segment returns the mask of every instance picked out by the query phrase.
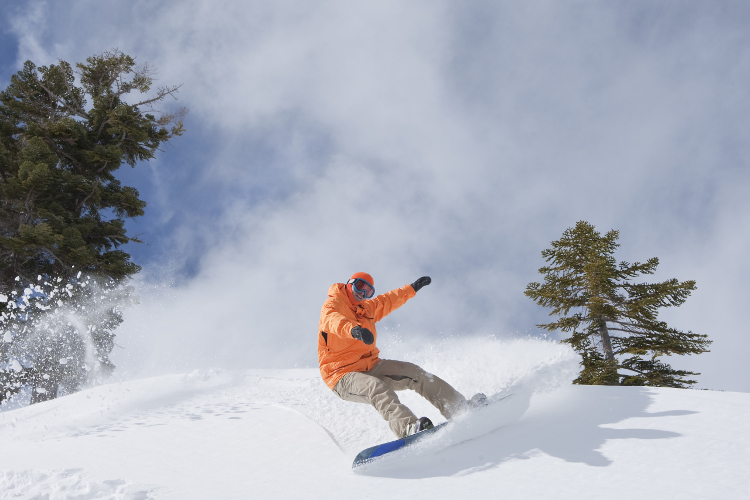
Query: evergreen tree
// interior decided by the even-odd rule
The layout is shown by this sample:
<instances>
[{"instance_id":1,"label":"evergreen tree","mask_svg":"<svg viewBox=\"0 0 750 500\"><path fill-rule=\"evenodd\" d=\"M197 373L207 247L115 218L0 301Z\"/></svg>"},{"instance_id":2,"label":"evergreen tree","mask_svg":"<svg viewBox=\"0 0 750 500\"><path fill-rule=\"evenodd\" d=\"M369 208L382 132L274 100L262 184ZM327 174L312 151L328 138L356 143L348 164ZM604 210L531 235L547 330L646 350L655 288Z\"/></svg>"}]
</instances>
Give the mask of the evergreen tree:
<instances>
[{"instance_id":1,"label":"evergreen tree","mask_svg":"<svg viewBox=\"0 0 750 500\"><path fill-rule=\"evenodd\" d=\"M153 158L160 144L183 131L181 119L185 111L157 113L152 106L177 93L179 86L157 88L152 96L130 103L125 100L131 93L144 94L151 91L154 71L147 65L136 66L133 58L114 50L90 58L76 65L76 71L66 62L38 68L29 60L0 94L0 299L1 326L0 344L0 400L23 379L39 384L56 376L59 367L44 373L41 367L57 362L43 359L42 352L57 352L49 344L35 355L19 353L19 346L33 347L22 341L22 332L43 324L15 308L24 305L25 291L38 286L38 281L56 283L61 280L75 287L75 277L80 271L113 289L140 269L120 247L139 240L125 233L124 219L143 215L145 206L136 189L121 184L114 174L124 164L131 165ZM106 329L112 330L114 320L101 317ZM47 328L50 335L65 335Z\"/></svg>"},{"instance_id":2,"label":"evergreen tree","mask_svg":"<svg viewBox=\"0 0 750 500\"><path fill-rule=\"evenodd\" d=\"M660 356L706 353L710 342L706 335L680 331L657 319L659 308L681 306L695 288L695 282L672 279L658 283L638 283L630 281L638 276L654 274L659 262L655 257L643 263L616 262L613 255L618 245L619 231L612 230L602 237L589 222L579 221L574 228L567 229L560 240L552 242L552 248L543 251L542 255L548 265L538 271L544 275L544 284L531 282L524 293L540 305L552 308L550 316L559 316L556 322L536 325L549 331L558 330L572 334L562 342L570 344L582 357L582 371L574 383L594 385L641 385L685 388L697 381L683 378L697 373L675 369L659 360Z\"/></svg>"},{"instance_id":3,"label":"evergreen tree","mask_svg":"<svg viewBox=\"0 0 750 500\"><path fill-rule=\"evenodd\" d=\"M39 274L52 276L69 275L73 269L117 279L130 276L140 270L119 247L137 239L126 235L123 218L143 215L145 206L136 189L121 185L114 174L124 163L133 166L140 161L151 159L161 143L182 132L181 116L165 112L159 118L141 109L175 94L179 87L160 88L153 97L131 105L123 100L131 91L148 92L152 84L152 70L147 66L136 67L133 58L114 51L88 58L86 64L77 64L79 80L77 85L74 71L67 62L38 68L28 60L0 96L0 273L0 293L11 289L16 276L30 284ZM164 128L176 121L170 129Z\"/></svg>"}]
</instances>

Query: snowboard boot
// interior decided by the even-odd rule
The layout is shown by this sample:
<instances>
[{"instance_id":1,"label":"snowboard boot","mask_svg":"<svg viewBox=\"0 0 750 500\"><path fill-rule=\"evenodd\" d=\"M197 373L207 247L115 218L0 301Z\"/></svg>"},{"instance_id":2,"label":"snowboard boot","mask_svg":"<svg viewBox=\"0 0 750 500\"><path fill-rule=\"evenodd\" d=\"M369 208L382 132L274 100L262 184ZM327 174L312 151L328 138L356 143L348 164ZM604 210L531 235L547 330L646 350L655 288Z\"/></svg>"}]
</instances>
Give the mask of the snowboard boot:
<instances>
[{"instance_id":1,"label":"snowboard boot","mask_svg":"<svg viewBox=\"0 0 750 500\"><path fill-rule=\"evenodd\" d=\"M407 425L407 429L406 436L412 435L422 431L434 428L434 425L428 417L420 417L416 422Z\"/></svg>"},{"instance_id":2,"label":"snowboard boot","mask_svg":"<svg viewBox=\"0 0 750 500\"><path fill-rule=\"evenodd\" d=\"M487 405L488 404L486 395L482 393L478 393L471 397L467 402L468 408L473 409L479 408Z\"/></svg>"}]
</instances>

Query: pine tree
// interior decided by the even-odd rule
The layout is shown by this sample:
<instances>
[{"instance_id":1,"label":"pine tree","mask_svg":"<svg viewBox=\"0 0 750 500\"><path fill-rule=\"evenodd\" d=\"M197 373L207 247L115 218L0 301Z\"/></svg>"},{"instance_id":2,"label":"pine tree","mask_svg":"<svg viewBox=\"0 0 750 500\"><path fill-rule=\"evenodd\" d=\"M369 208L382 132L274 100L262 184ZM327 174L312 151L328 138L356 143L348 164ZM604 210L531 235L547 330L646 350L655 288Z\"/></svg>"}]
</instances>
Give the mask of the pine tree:
<instances>
[{"instance_id":1,"label":"pine tree","mask_svg":"<svg viewBox=\"0 0 750 500\"><path fill-rule=\"evenodd\" d=\"M676 369L658 360L662 356L706 353L710 342L706 335L680 331L657 319L659 308L681 306L696 287L695 282L672 279L658 283L640 283L631 281L642 275L653 275L660 261L654 257L643 263L616 262L613 255L618 245L619 231L612 230L602 237L589 222L581 221L564 232L562 238L551 243L552 247L541 252L548 265L538 270L544 277L544 284L531 282L524 293L540 305L552 308L550 316L559 316L556 322L536 325L549 331L560 330L572 334L562 342L570 344L582 357L582 371L574 383L593 385L640 385L684 388L697 382L683 377L700 374Z\"/></svg>"},{"instance_id":2,"label":"pine tree","mask_svg":"<svg viewBox=\"0 0 750 500\"><path fill-rule=\"evenodd\" d=\"M125 234L124 219L143 215L145 206L136 189L121 185L114 174L124 163L133 166L138 162L151 159L161 143L183 132L179 114L164 113L158 118L142 109L177 93L178 87L160 88L153 97L131 105L123 100L132 91L143 93L150 91L153 71L147 65L136 67L134 59L115 50L88 58L86 64L77 64L79 81L67 62L38 68L30 61L12 78L10 84L0 95L0 273L0 292L7 293L17 276L29 284L39 275L70 275L73 269L117 279L133 275L140 270L119 247L136 239ZM176 121L170 130L164 127Z\"/></svg>"},{"instance_id":3,"label":"pine tree","mask_svg":"<svg viewBox=\"0 0 750 500\"><path fill-rule=\"evenodd\" d=\"M113 50L89 58L74 69L66 62L38 68L29 60L0 94L0 296L8 299L0 302L0 400L23 380L42 385L60 369L39 353L56 351L48 345L36 355L18 352L23 343L21 332L41 323L12 307L22 306L24 294L42 282L57 283L58 278L74 287L76 274L81 272L110 288L116 288L140 269L121 248L124 244L140 240L126 234L123 220L143 215L145 206L136 189L122 185L115 175L120 166L151 160L162 143L183 132L181 119L185 111L158 113L152 106L177 93L179 86L158 88L150 97L127 103L128 95L150 93L154 71L147 65L136 66L132 57ZM106 329L112 330L112 320L100 317ZM48 328L51 336L72 337ZM40 366L55 366L42 373Z\"/></svg>"}]
</instances>

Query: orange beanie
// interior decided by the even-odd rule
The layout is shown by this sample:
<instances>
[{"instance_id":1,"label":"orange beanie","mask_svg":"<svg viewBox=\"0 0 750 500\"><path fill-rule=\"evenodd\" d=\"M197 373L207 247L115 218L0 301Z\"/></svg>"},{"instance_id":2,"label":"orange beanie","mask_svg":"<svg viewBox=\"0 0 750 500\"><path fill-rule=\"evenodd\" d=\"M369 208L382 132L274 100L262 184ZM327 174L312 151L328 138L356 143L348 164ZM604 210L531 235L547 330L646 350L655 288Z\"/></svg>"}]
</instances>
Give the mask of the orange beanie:
<instances>
[{"instance_id":1,"label":"orange beanie","mask_svg":"<svg viewBox=\"0 0 750 500\"><path fill-rule=\"evenodd\" d=\"M372 277L372 276L367 273L361 272L357 272L352 275L350 279L352 280L357 279L362 279L366 281L371 285L374 287L374 281Z\"/></svg>"}]
</instances>

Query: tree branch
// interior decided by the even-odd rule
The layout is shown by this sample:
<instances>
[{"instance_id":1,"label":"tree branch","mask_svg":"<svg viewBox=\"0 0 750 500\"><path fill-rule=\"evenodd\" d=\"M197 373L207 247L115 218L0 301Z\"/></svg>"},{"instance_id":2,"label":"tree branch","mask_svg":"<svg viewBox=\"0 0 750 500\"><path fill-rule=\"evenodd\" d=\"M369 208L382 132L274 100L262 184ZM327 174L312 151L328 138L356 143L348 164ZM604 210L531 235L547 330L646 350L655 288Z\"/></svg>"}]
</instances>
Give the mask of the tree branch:
<instances>
[{"instance_id":1,"label":"tree branch","mask_svg":"<svg viewBox=\"0 0 750 500\"><path fill-rule=\"evenodd\" d=\"M73 270L72 269L72 268L68 266L59 258L51 251L47 248L43 246L39 247L45 251L49 253L61 266L69 271Z\"/></svg>"},{"instance_id":2,"label":"tree branch","mask_svg":"<svg viewBox=\"0 0 750 500\"><path fill-rule=\"evenodd\" d=\"M79 214L86 201L88 201L95 192L98 187L100 183L100 179L96 179L93 186L92 191L77 205L76 210Z\"/></svg>"},{"instance_id":3,"label":"tree branch","mask_svg":"<svg viewBox=\"0 0 750 500\"><path fill-rule=\"evenodd\" d=\"M80 110L75 109L70 106L56 94L45 86L42 82L37 79L40 86L48 93L51 98L53 98L56 104L59 103L70 112L70 113L85 119L88 120L89 116L84 112Z\"/></svg>"},{"instance_id":4,"label":"tree branch","mask_svg":"<svg viewBox=\"0 0 750 500\"><path fill-rule=\"evenodd\" d=\"M138 103L133 105L137 107L142 105L149 104L163 100L166 96L171 95L177 92L182 85L180 85L170 88L165 87L159 90L159 92L156 97Z\"/></svg>"}]
</instances>

